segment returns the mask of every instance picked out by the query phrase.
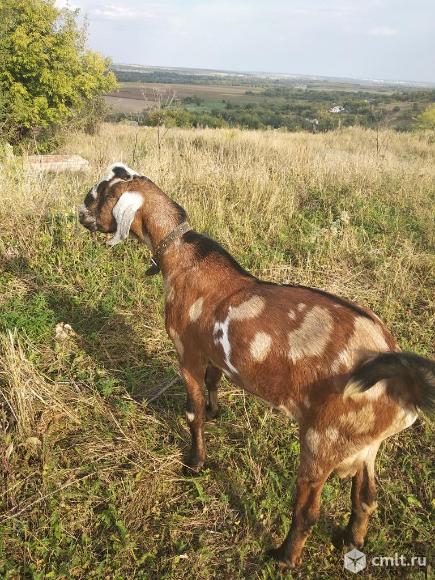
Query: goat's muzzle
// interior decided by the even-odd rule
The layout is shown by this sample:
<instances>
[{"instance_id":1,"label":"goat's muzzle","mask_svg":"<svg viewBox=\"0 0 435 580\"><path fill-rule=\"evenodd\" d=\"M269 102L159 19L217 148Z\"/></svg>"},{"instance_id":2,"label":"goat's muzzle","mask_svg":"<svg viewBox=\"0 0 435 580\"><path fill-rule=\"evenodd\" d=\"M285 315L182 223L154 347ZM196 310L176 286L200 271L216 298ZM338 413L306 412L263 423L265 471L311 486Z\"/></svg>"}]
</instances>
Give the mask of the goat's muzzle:
<instances>
[{"instance_id":1,"label":"goat's muzzle","mask_svg":"<svg viewBox=\"0 0 435 580\"><path fill-rule=\"evenodd\" d=\"M90 231L93 232L97 231L96 218L90 214L88 209L84 206L81 206L78 210L78 216L80 224L82 225Z\"/></svg>"}]
</instances>

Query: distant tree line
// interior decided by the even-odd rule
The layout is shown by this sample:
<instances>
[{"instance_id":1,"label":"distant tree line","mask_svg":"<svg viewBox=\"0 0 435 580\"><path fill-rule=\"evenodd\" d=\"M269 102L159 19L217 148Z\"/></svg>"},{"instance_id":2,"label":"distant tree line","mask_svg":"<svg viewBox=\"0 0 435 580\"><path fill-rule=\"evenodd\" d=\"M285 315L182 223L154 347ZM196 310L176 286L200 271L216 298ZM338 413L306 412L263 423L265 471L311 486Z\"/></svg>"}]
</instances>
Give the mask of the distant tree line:
<instances>
[{"instance_id":1,"label":"distant tree line","mask_svg":"<svg viewBox=\"0 0 435 580\"><path fill-rule=\"evenodd\" d=\"M112 66L112 70L116 75L118 82L132 82L151 83L172 84L203 85L215 84L231 86L234 85L252 85L252 77L227 74L223 76L219 76L212 74L190 74L185 72L161 69L157 69L140 71L132 69L124 68L120 69L116 66Z\"/></svg>"}]
</instances>

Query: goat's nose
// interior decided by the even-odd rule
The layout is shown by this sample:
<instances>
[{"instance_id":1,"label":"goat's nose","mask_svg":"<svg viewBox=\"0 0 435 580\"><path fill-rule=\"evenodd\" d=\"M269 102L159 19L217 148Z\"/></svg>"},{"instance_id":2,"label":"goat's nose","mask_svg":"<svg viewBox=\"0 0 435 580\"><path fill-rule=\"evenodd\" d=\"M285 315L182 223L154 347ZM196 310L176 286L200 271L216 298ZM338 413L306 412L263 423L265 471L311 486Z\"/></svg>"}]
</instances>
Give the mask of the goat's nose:
<instances>
[{"instance_id":1,"label":"goat's nose","mask_svg":"<svg viewBox=\"0 0 435 580\"><path fill-rule=\"evenodd\" d=\"M86 211L84 207L82 206L81 205L78 209L78 217L81 224L84 220L86 215Z\"/></svg>"}]
</instances>

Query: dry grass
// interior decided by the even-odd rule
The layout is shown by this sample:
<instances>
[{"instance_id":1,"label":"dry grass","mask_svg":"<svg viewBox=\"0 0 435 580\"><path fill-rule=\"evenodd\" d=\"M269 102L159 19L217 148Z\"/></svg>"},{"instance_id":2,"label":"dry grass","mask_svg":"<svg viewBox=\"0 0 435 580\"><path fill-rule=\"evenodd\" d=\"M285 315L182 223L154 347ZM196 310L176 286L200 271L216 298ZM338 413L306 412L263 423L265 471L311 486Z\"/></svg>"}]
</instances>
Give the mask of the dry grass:
<instances>
[{"instance_id":1,"label":"dry grass","mask_svg":"<svg viewBox=\"0 0 435 580\"><path fill-rule=\"evenodd\" d=\"M297 428L226 384L222 390L223 417L207 427L210 463L204 474L194 480L181 476L180 461L189 437L183 420L184 402L183 387L176 378L175 354L162 325L161 280L145 278L148 252L133 241L111 250L91 238L77 223L74 209L108 163L120 159L149 176L188 210L193 227L216 237L249 269L265 279L318 286L369 305L388 323L403 348L434 356L434 169L435 137L433 133L399 134L381 131L379 155L374 132L358 129L316 135L232 130L169 130L159 152L154 129L105 125L98 136L71 135L63 152L81 154L92 162L90 174L40 175L30 172L17 161L5 165L0 173L2 231L0 237L0 402L2 471L0 479L0 576L7 578L185 578L274 578L280 575L263 557L263 549L278 539L288 526L298 455ZM416 426L386 443L379 459L380 509L373 521L366 551L371 555L429 555L432 545L430 472L433 429L421 419ZM348 485L332 479L324 489L324 515L307 548L305 562L293 577L333 578L342 575L342 557L329 543L332 523L344 523L349 511ZM56 336L56 324L68 322L76 333ZM398 573L372 567L369 573L384 578ZM150 401L167 384L172 385L161 397Z\"/></svg>"}]
</instances>

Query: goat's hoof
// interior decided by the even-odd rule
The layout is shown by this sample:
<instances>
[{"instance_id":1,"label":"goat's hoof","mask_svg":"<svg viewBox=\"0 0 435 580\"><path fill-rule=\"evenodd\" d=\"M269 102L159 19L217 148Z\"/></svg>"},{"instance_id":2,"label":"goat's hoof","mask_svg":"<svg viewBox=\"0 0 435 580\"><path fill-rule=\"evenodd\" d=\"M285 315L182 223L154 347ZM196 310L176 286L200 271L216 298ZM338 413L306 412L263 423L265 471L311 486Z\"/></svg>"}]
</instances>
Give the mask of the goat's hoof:
<instances>
[{"instance_id":1,"label":"goat's hoof","mask_svg":"<svg viewBox=\"0 0 435 580\"><path fill-rule=\"evenodd\" d=\"M332 543L336 549L349 548L354 549L352 548L360 549L364 546L364 541L357 541L350 530L346 528L336 528L332 534Z\"/></svg>"},{"instance_id":2,"label":"goat's hoof","mask_svg":"<svg viewBox=\"0 0 435 580\"><path fill-rule=\"evenodd\" d=\"M189 458L184 461L183 469L183 473L185 476L189 476L191 477L196 475L200 473L204 466L204 461L198 461L192 458Z\"/></svg>"},{"instance_id":3,"label":"goat's hoof","mask_svg":"<svg viewBox=\"0 0 435 580\"><path fill-rule=\"evenodd\" d=\"M297 562L293 562L287 559L286 558L284 552L281 547L267 550L266 555L268 558L276 560L280 569L287 569L294 568L297 564Z\"/></svg>"},{"instance_id":4,"label":"goat's hoof","mask_svg":"<svg viewBox=\"0 0 435 580\"><path fill-rule=\"evenodd\" d=\"M207 405L206 410L206 420L208 421L212 420L216 418L220 415L220 411L219 408L213 408Z\"/></svg>"}]
</instances>

